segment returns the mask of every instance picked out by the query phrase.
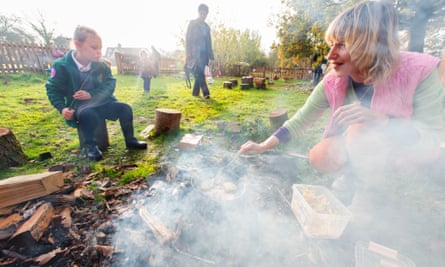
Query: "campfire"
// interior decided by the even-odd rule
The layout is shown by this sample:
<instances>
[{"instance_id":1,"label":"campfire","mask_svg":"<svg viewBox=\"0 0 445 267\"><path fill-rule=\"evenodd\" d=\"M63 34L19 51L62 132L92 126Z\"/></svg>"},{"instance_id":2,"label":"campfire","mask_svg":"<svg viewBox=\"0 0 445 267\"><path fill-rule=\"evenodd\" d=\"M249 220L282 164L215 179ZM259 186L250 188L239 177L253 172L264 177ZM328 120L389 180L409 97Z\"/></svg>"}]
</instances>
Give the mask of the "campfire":
<instances>
[{"instance_id":1,"label":"campfire","mask_svg":"<svg viewBox=\"0 0 445 267\"><path fill-rule=\"evenodd\" d=\"M95 179L96 174L92 173L62 191L17 205L7 219L0 223L1 249L0 266L182 266L261 266L297 266L314 267L323 266L338 267L351 266L360 267L376 261L386 264L381 266L410 266L413 252L405 247L404 253L409 252L407 257L396 250L370 241L385 240L384 244L398 245L381 225L387 217L413 218L416 214L406 208L400 208L401 214L383 213L383 217L378 217L379 225L373 229L353 228L348 225L343 234L343 228L347 225L350 215L326 189L329 181L315 173L309 168L307 158L301 155L283 152L270 152L255 156L245 156L219 148L208 146L194 151L181 151L177 157L164 156L161 160L161 171L147 179L143 178L124 186L119 186L109 179ZM361 243L356 243L358 234L365 236L371 230L382 232L377 240L360 239ZM94 184L104 200L100 203L94 201L95 197L85 186ZM408 226L398 224L399 231L390 232L404 238L409 231ZM431 242L439 252L441 243ZM71 179L67 171L64 179ZM308 174L313 185L307 183ZM402 215L404 209L410 216Z\"/></svg>"},{"instance_id":2,"label":"campfire","mask_svg":"<svg viewBox=\"0 0 445 267\"><path fill-rule=\"evenodd\" d=\"M161 176L149 187L150 197L142 197L134 201L134 205L127 210L119 220L114 242L119 255L119 264L133 266L148 264L150 266L308 266L321 263L321 246L306 237L299 226L290 206L292 195L291 184L299 180L295 167L304 159L278 154L245 157L237 155L217 156L222 153L185 153L178 161L176 165L170 166L166 176L170 178L170 182Z\"/></svg>"}]
</instances>

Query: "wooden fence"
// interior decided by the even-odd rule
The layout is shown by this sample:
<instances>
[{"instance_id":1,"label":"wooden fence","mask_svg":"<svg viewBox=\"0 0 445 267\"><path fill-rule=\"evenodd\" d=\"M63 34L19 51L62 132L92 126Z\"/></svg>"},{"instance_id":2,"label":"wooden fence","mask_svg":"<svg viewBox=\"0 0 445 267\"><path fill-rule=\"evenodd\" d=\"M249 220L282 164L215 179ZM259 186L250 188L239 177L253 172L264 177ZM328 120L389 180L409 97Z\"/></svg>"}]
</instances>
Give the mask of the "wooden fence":
<instances>
[{"instance_id":1,"label":"wooden fence","mask_svg":"<svg viewBox=\"0 0 445 267\"><path fill-rule=\"evenodd\" d=\"M117 70L119 74L126 74L124 73L136 74L138 70L136 65L139 57L138 55L120 53L115 51L115 58ZM161 57L159 64L159 73L177 73L181 71L177 66L177 63L175 59L165 57Z\"/></svg>"},{"instance_id":2,"label":"wooden fence","mask_svg":"<svg viewBox=\"0 0 445 267\"><path fill-rule=\"evenodd\" d=\"M0 42L0 73L7 73L30 72L44 72L51 67L52 62L58 57L62 56L69 49L66 47L52 46L52 47L33 44L13 43L4 43Z\"/></svg>"},{"instance_id":3,"label":"wooden fence","mask_svg":"<svg viewBox=\"0 0 445 267\"><path fill-rule=\"evenodd\" d=\"M230 76L239 77L253 75L251 76L267 78L275 80L279 79L286 80L312 80L312 70L309 68L291 68L269 67L246 66L242 65L228 65L222 71L223 76ZM218 73L218 71L215 72Z\"/></svg>"},{"instance_id":4,"label":"wooden fence","mask_svg":"<svg viewBox=\"0 0 445 267\"><path fill-rule=\"evenodd\" d=\"M213 69L213 76L218 76L220 72L222 76L226 76L239 77L251 75L257 77L269 78L275 80L279 79L290 80L312 80L312 70L309 68L288 68L266 67L249 66L233 64L234 65L229 65L219 70ZM133 74L137 73L136 64L138 57L137 55L118 53L120 52L115 52L116 65L119 74L129 73ZM159 64L160 73L178 73L184 71L180 66L180 61L170 58L161 57Z\"/></svg>"}]
</instances>

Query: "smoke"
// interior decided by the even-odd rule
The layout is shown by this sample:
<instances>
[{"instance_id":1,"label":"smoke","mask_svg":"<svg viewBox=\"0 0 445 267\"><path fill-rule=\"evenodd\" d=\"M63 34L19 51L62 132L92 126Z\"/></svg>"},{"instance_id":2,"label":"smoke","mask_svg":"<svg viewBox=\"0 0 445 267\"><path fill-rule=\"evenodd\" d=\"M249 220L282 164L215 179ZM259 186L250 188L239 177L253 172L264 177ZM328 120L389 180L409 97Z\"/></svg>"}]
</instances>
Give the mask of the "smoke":
<instances>
[{"instance_id":1,"label":"smoke","mask_svg":"<svg viewBox=\"0 0 445 267\"><path fill-rule=\"evenodd\" d=\"M211 155L221 155L222 151L214 151L207 155L187 154L182 155L175 167L176 173L175 181L168 183L161 177L157 180L149 179L153 182L150 188L149 197L140 197L119 220L115 241L116 251L122 251L119 255L119 266L127 265L132 266L301 266L308 265L309 244L289 206L290 197L289 192L290 186L278 187L282 178L264 172L257 164L264 165L258 160L270 160L266 158L236 158ZM171 241L164 244L158 241L150 228L138 214L140 208L145 209L151 216L157 218L169 231L177 233ZM207 191L200 187L200 183L218 178L237 187L236 191L222 194L218 191ZM272 155L273 160L286 164L289 170L295 169L295 158L292 165L287 163L291 160Z\"/></svg>"},{"instance_id":2,"label":"smoke","mask_svg":"<svg viewBox=\"0 0 445 267\"><path fill-rule=\"evenodd\" d=\"M329 188L331 176L314 175L310 181L306 180L308 172L302 175L302 165L307 168L307 161L277 153L268 153L253 157L238 157L220 148L208 148L190 153L182 152L177 161L167 163L170 167L156 177L149 177L150 190L141 194L118 220L114 242L117 252L115 266L241 266L245 267L256 266L327 266L334 267L357 266L355 248L358 241L365 243L371 241L381 244L412 260L418 266L441 266L445 260L444 215L430 210L443 208L443 182L431 179L435 175L425 172L413 172L410 164L402 166L403 173L385 172L381 164L392 165L401 159L405 159L408 153L396 159L391 155L392 150L380 144L383 139L381 135L369 135L364 143L367 148L357 149L348 177L358 182L356 186L348 188L349 192L356 195L351 204L344 203L353 212L353 217L340 238L336 240L308 238L303 232L290 207L292 184L299 183L322 184ZM168 242L161 242L140 214L141 207L175 235ZM418 136L409 135L406 127L402 133L392 131L395 144L403 145L413 143ZM433 143L431 138L426 138L424 144ZM403 125L393 125L398 130ZM397 138L400 134L407 139Z\"/></svg>"}]
</instances>

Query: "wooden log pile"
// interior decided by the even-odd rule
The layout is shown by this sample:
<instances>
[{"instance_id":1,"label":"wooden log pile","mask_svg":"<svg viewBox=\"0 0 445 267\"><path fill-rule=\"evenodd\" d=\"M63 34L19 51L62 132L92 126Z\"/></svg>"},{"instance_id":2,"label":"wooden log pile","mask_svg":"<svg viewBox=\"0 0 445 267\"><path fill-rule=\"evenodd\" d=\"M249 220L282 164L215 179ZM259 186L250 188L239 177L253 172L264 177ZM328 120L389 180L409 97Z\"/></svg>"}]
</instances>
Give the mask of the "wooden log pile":
<instances>
[{"instance_id":1,"label":"wooden log pile","mask_svg":"<svg viewBox=\"0 0 445 267\"><path fill-rule=\"evenodd\" d=\"M137 191L148 192L148 186L146 180L142 178L124 186L119 185L108 178L100 178L98 173L92 173L80 179L70 172L66 172L62 174L65 183L55 191L36 195L32 199L21 202L15 197L17 204L0 210L0 266L112 266L113 256L116 252L112 243L112 237L115 227L111 220L120 217L128 201L132 202L131 193ZM121 166L122 170L131 169L131 166ZM88 187L96 188L94 193Z\"/></svg>"}]
</instances>

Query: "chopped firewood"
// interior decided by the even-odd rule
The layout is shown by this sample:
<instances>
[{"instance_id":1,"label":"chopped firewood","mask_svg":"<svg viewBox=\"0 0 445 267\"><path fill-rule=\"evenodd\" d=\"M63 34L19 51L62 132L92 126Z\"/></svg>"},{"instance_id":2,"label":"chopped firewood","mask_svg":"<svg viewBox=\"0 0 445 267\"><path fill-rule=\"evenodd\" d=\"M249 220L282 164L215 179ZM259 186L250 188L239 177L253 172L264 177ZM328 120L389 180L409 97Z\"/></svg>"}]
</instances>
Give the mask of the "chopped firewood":
<instances>
[{"instance_id":1,"label":"chopped firewood","mask_svg":"<svg viewBox=\"0 0 445 267\"><path fill-rule=\"evenodd\" d=\"M148 212L145 208L141 206L141 207L138 208L139 212L139 214L143 220L152 231L159 243L163 245L175 238L175 234L171 231L157 218Z\"/></svg>"},{"instance_id":2,"label":"chopped firewood","mask_svg":"<svg viewBox=\"0 0 445 267\"><path fill-rule=\"evenodd\" d=\"M54 209L50 203L44 203L37 209L31 217L18 228L11 238L12 239L20 235L29 234L34 240L38 241L41 237L49 225L51 221L54 214Z\"/></svg>"},{"instance_id":3,"label":"chopped firewood","mask_svg":"<svg viewBox=\"0 0 445 267\"><path fill-rule=\"evenodd\" d=\"M13 225L16 224L22 220L23 220L23 216L17 213L15 213L5 218L0 220L0 230L4 230L4 229L8 228Z\"/></svg>"},{"instance_id":4,"label":"chopped firewood","mask_svg":"<svg viewBox=\"0 0 445 267\"><path fill-rule=\"evenodd\" d=\"M111 257L113 253L113 247L109 246L100 245L96 245L95 248L98 252L99 251L102 256L107 257Z\"/></svg>"},{"instance_id":5,"label":"chopped firewood","mask_svg":"<svg viewBox=\"0 0 445 267\"><path fill-rule=\"evenodd\" d=\"M148 125L140 134L142 137L146 139L150 137L150 133L155 129L155 125L151 124L152 125Z\"/></svg>"},{"instance_id":6,"label":"chopped firewood","mask_svg":"<svg viewBox=\"0 0 445 267\"><path fill-rule=\"evenodd\" d=\"M64 228L68 229L70 228L72 224L71 210L68 206L67 208L64 208L59 214L61 218L61 224L62 224Z\"/></svg>"},{"instance_id":7,"label":"chopped firewood","mask_svg":"<svg viewBox=\"0 0 445 267\"><path fill-rule=\"evenodd\" d=\"M75 198L76 198L91 199L89 200L95 199L95 197L93 193L89 190L85 188L78 188L74 191L73 195L74 193Z\"/></svg>"},{"instance_id":8,"label":"chopped firewood","mask_svg":"<svg viewBox=\"0 0 445 267\"><path fill-rule=\"evenodd\" d=\"M58 248L56 249L51 251L47 253L40 255L39 256L32 259L33 262L35 262L41 266L42 265L46 264L54 258L57 254L63 253L67 250L65 249Z\"/></svg>"},{"instance_id":9,"label":"chopped firewood","mask_svg":"<svg viewBox=\"0 0 445 267\"><path fill-rule=\"evenodd\" d=\"M203 138L203 135L197 135L189 134L185 134L181 140L179 144L179 148L182 150L195 150L201 142Z\"/></svg>"},{"instance_id":10,"label":"chopped firewood","mask_svg":"<svg viewBox=\"0 0 445 267\"><path fill-rule=\"evenodd\" d=\"M29 200L48 195L59 190L64 184L64 175L60 172L48 172L44 173L19 176L13 177L0 181L0 208L6 207Z\"/></svg>"},{"instance_id":11,"label":"chopped firewood","mask_svg":"<svg viewBox=\"0 0 445 267\"><path fill-rule=\"evenodd\" d=\"M108 198L109 197L117 197L123 195L131 194L132 191L130 189L119 187L109 187L111 188L107 188L104 193L104 196Z\"/></svg>"},{"instance_id":12,"label":"chopped firewood","mask_svg":"<svg viewBox=\"0 0 445 267\"><path fill-rule=\"evenodd\" d=\"M16 231L17 227L16 225L12 225L7 228L0 230L0 240L4 240L10 238L15 231Z\"/></svg>"},{"instance_id":13,"label":"chopped firewood","mask_svg":"<svg viewBox=\"0 0 445 267\"><path fill-rule=\"evenodd\" d=\"M63 205L67 205L74 204L76 200L76 197L73 195L62 194L59 194L55 195L51 195L44 198L45 201L50 202L54 205L53 206Z\"/></svg>"}]
</instances>

